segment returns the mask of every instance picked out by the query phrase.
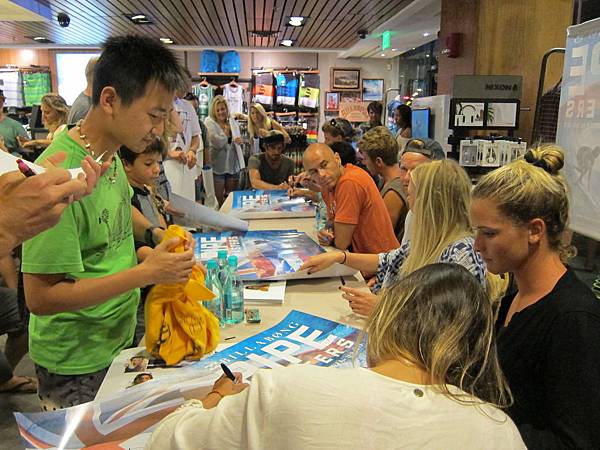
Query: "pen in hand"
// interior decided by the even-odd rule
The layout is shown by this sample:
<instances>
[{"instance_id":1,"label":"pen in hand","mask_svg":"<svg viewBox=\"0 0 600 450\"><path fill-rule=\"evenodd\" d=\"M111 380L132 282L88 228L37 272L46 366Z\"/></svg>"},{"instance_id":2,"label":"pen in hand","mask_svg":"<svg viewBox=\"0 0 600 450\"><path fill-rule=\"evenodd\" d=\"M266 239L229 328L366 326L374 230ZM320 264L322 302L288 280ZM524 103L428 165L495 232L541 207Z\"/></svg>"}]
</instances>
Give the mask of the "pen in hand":
<instances>
[{"instance_id":1,"label":"pen in hand","mask_svg":"<svg viewBox=\"0 0 600 450\"><path fill-rule=\"evenodd\" d=\"M30 177L36 175L32 168L27 165L22 159L18 159L17 158L16 163L20 172L26 177Z\"/></svg>"},{"instance_id":2,"label":"pen in hand","mask_svg":"<svg viewBox=\"0 0 600 450\"><path fill-rule=\"evenodd\" d=\"M234 375L228 367L223 363L220 364L220 365L223 371L227 378L228 378L235 383L236 381L236 379Z\"/></svg>"},{"instance_id":3,"label":"pen in hand","mask_svg":"<svg viewBox=\"0 0 600 450\"><path fill-rule=\"evenodd\" d=\"M343 276L340 276L340 280L342 285L345 286L346 284L345 280L344 280Z\"/></svg>"}]
</instances>

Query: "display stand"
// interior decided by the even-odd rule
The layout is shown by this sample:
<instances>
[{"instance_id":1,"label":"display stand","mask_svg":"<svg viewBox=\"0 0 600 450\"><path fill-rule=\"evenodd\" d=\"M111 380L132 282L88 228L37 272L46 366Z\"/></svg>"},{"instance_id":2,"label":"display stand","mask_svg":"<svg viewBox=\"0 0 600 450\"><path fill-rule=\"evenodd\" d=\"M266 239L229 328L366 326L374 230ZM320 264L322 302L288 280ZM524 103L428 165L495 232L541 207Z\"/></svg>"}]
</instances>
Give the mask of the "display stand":
<instances>
[{"instance_id":1,"label":"display stand","mask_svg":"<svg viewBox=\"0 0 600 450\"><path fill-rule=\"evenodd\" d=\"M524 153L527 144L518 139L514 139L514 131L518 128L519 122L520 100L516 99L463 98L452 98L450 102L449 128L453 130L453 134L449 136L448 141L452 148L447 156L458 161L465 169L472 179L478 179L481 175L515 159ZM483 136L473 136L473 131L504 131L506 135L494 134Z\"/></svg>"}]
</instances>

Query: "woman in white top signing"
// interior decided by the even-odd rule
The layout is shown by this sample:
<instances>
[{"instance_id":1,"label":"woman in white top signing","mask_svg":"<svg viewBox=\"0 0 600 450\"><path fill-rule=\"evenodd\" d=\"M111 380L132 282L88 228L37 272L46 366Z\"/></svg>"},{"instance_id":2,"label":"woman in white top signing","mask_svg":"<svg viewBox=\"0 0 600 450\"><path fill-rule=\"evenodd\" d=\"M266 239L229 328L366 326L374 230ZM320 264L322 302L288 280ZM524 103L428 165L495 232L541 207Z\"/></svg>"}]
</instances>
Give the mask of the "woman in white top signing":
<instances>
[{"instance_id":1,"label":"woman in white top signing","mask_svg":"<svg viewBox=\"0 0 600 450\"><path fill-rule=\"evenodd\" d=\"M214 98L211 104L209 116L204 120L208 132L210 153L213 167L215 194L219 203L222 204L228 193L237 189L238 185L240 172L245 166L244 158L241 147L242 141L238 124L230 115L227 103L224 97L219 95Z\"/></svg>"},{"instance_id":2,"label":"woman in white top signing","mask_svg":"<svg viewBox=\"0 0 600 450\"><path fill-rule=\"evenodd\" d=\"M261 369L253 377L249 387L238 378L235 383L224 377L216 381L211 393L201 400L191 400L163 420L156 428L148 444L147 449L201 449L206 448L291 449L324 448L365 449L421 448L468 449L525 449L514 423L499 409L510 403L510 395L497 361L493 329L494 317L491 304L481 286L467 270L455 264L433 264L417 270L397 284L385 290L366 326L368 368L345 369L310 365L293 365L277 369Z\"/></svg>"}]
</instances>

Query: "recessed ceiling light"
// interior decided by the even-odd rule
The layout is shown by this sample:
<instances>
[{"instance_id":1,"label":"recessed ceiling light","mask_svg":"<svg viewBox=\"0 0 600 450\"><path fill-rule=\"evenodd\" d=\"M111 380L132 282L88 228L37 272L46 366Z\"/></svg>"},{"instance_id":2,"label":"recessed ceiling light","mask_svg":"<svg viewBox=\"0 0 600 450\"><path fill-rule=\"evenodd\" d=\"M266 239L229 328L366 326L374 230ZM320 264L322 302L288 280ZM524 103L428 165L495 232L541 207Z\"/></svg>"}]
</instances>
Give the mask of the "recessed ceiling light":
<instances>
[{"instance_id":1,"label":"recessed ceiling light","mask_svg":"<svg viewBox=\"0 0 600 450\"><path fill-rule=\"evenodd\" d=\"M426 57L430 57L430 54L426 54Z\"/></svg>"},{"instance_id":2,"label":"recessed ceiling light","mask_svg":"<svg viewBox=\"0 0 600 450\"><path fill-rule=\"evenodd\" d=\"M144 14L138 13L134 14L125 14L125 18L126 17L132 22L137 25L150 24L154 23Z\"/></svg>"},{"instance_id":3,"label":"recessed ceiling light","mask_svg":"<svg viewBox=\"0 0 600 450\"><path fill-rule=\"evenodd\" d=\"M54 41L42 36L24 36L35 41L39 43L54 43Z\"/></svg>"},{"instance_id":4,"label":"recessed ceiling light","mask_svg":"<svg viewBox=\"0 0 600 450\"><path fill-rule=\"evenodd\" d=\"M175 42L170 38L166 37L163 37L159 38L162 43L167 44L172 44Z\"/></svg>"},{"instance_id":5,"label":"recessed ceiling light","mask_svg":"<svg viewBox=\"0 0 600 450\"><path fill-rule=\"evenodd\" d=\"M415 50L417 48L413 47L412 50Z\"/></svg>"},{"instance_id":6,"label":"recessed ceiling light","mask_svg":"<svg viewBox=\"0 0 600 450\"><path fill-rule=\"evenodd\" d=\"M280 43L281 46L289 47L293 46L293 40L287 39L283 40Z\"/></svg>"},{"instance_id":7,"label":"recessed ceiling light","mask_svg":"<svg viewBox=\"0 0 600 450\"><path fill-rule=\"evenodd\" d=\"M429 32L425 32L424 31L423 36L426 37L430 36L430 33Z\"/></svg>"},{"instance_id":8,"label":"recessed ceiling light","mask_svg":"<svg viewBox=\"0 0 600 450\"><path fill-rule=\"evenodd\" d=\"M385 56L385 53L381 53L381 56Z\"/></svg>"},{"instance_id":9,"label":"recessed ceiling light","mask_svg":"<svg viewBox=\"0 0 600 450\"><path fill-rule=\"evenodd\" d=\"M298 27L303 26L305 21L308 18L301 16L289 16L288 19L287 24L290 26Z\"/></svg>"}]
</instances>

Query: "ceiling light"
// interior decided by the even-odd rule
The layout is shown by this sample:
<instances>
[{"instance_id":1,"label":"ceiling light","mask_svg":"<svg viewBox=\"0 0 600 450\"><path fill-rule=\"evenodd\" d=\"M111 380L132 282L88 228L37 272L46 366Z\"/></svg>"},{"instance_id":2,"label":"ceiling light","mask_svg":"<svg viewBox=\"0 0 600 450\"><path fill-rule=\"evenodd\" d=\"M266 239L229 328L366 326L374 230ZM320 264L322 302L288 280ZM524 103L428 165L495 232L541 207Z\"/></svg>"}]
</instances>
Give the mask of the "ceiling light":
<instances>
[{"instance_id":1,"label":"ceiling light","mask_svg":"<svg viewBox=\"0 0 600 450\"><path fill-rule=\"evenodd\" d=\"M167 44L172 44L175 42L170 38L166 37L163 37L159 38L162 43Z\"/></svg>"},{"instance_id":2,"label":"ceiling light","mask_svg":"<svg viewBox=\"0 0 600 450\"><path fill-rule=\"evenodd\" d=\"M430 57L430 54L426 54L426 57Z\"/></svg>"},{"instance_id":3,"label":"ceiling light","mask_svg":"<svg viewBox=\"0 0 600 450\"><path fill-rule=\"evenodd\" d=\"M381 53L381 56L385 56L385 53Z\"/></svg>"},{"instance_id":4,"label":"ceiling light","mask_svg":"<svg viewBox=\"0 0 600 450\"><path fill-rule=\"evenodd\" d=\"M151 24L153 23L145 14L137 13L135 14L125 14L125 18L126 17L132 22L137 25L147 24Z\"/></svg>"},{"instance_id":5,"label":"ceiling light","mask_svg":"<svg viewBox=\"0 0 600 450\"><path fill-rule=\"evenodd\" d=\"M287 39L283 40L280 43L281 46L289 47L293 46L293 40Z\"/></svg>"},{"instance_id":6,"label":"ceiling light","mask_svg":"<svg viewBox=\"0 0 600 450\"><path fill-rule=\"evenodd\" d=\"M288 19L287 24L290 26L298 27L303 26L306 19L306 17L300 16L289 16Z\"/></svg>"},{"instance_id":7,"label":"ceiling light","mask_svg":"<svg viewBox=\"0 0 600 450\"><path fill-rule=\"evenodd\" d=\"M415 50L417 48L413 47L412 50Z\"/></svg>"},{"instance_id":8,"label":"ceiling light","mask_svg":"<svg viewBox=\"0 0 600 450\"><path fill-rule=\"evenodd\" d=\"M426 32L422 34L424 35L422 36L426 37L430 36L430 33L428 32Z\"/></svg>"},{"instance_id":9,"label":"ceiling light","mask_svg":"<svg viewBox=\"0 0 600 450\"><path fill-rule=\"evenodd\" d=\"M397 51L398 49L397 48L393 48L392 51Z\"/></svg>"},{"instance_id":10,"label":"ceiling light","mask_svg":"<svg viewBox=\"0 0 600 450\"><path fill-rule=\"evenodd\" d=\"M43 43L45 44L50 43L54 43L54 41L42 36L24 36L35 41L38 43Z\"/></svg>"}]
</instances>

